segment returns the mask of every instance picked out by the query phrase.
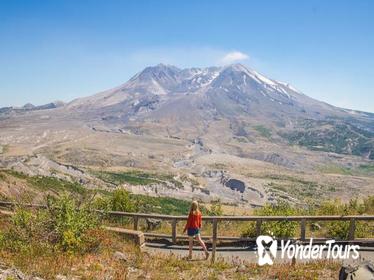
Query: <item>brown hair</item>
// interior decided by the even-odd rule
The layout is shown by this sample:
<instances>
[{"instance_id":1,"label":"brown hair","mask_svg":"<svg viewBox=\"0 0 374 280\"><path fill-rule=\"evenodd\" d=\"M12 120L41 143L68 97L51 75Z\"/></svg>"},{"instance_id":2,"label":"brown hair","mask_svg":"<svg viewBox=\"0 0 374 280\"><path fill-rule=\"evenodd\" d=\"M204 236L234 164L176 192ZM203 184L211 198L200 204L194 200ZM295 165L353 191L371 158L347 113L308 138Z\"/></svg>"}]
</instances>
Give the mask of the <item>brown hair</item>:
<instances>
[{"instance_id":1,"label":"brown hair","mask_svg":"<svg viewBox=\"0 0 374 280\"><path fill-rule=\"evenodd\" d=\"M198 202L196 201L192 201L190 209L190 213L195 214L199 213L200 212L199 209Z\"/></svg>"}]
</instances>

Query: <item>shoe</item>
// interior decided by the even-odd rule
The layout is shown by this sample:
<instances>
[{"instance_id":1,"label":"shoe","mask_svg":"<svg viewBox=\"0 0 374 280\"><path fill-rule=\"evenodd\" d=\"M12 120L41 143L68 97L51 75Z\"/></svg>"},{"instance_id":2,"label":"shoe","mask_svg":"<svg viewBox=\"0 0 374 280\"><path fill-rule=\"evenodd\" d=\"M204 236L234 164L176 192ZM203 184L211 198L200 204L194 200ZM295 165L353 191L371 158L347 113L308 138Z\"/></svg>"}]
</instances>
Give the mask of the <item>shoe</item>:
<instances>
[{"instance_id":1,"label":"shoe","mask_svg":"<svg viewBox=\"0 0 374 280\"><path fill-rule=\"evenodd\" d=\"M205 252L205 260L207 260L208 259L210 254L208 253L210 252Z\"/></svg>"}]
</instances>

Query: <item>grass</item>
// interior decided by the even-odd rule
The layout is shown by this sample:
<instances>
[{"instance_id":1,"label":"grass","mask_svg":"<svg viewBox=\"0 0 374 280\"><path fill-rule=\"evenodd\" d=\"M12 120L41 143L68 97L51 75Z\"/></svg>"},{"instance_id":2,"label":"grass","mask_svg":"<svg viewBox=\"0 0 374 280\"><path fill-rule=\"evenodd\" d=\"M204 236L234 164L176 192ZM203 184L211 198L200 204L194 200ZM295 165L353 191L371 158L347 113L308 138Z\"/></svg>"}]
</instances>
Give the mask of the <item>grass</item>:
<instances>
[{"instance_id":1,"label":"grass","mask_svg":"<svg viewBox=\"0 0 374 280\"><path fill-rule=\"evenodd\" d=\"M82 185L76 182L72 182L54 177L46 176L29 176L20 172L12 170L3 170L2 172L17 178L20 179L26 180L26 182L37 189L41 191L51 191L59 193L66 192L78 194L83 195L87 193L87 189ZM5 176L1 172L0 175Z\"/></svg>"},{"instance_id":2,"label":"grass","mask_svg":"<svg viewBox=\"0 0 374 280\"><path fill-rule=\"evenodd\" d=\"M191 204L191 202L189 201L166 197L152 197L144 195L130 194L130 198L141 208L139 212L152 213L164 214L177 215L187 215ZM204 210L205 213L205 207Z\"/></svg>"},{"instance_id":3,"label":"grass","mask_svg":"<svg viewBox=\"0 0 374 280\"><path fill-rule=\"evenodd\" d=\"M0 154L6 154L9 150L9 145L0 145Z\"/></svg>"},{"instance_id":4,"label":"grass","mask_svg":"<svg viewBox=\"0 0 374 280\"><path fill-rule=\"evenodd\" d=\"M266 186L268 191L273 192L282 200L288 201L288 195L292 196L303 202L307 202L313 204L319 204L321 195L325 195L329 193L337 192L337 186L330 184L322 184L312 181L307 180L297 177L287 175L275 174L247 174L248 177L252 177L257 178L270 180Z\"/></svg>"},{"instance_id":5,"label":"grass","mask_svg":"<svg viewBox=\"0 0 374 280\"><path fill-rule=\"evenodd\" d=\"M142 252L118 235L103 230L98 224L93 228L86 228L88 232L79 227L79 220L84 224L91 221L88 216L82 216L82 213L93 213L83 208L78 212L74 211L73 198L66 197L57 202L50 215L43 215L43 210L28 212L24 209L19 209L11 219L0 216L0 258L8 267L16 267L26 274L41 277L45 279L55 279L57 275L63 275L68 278L93 279L258 279L336 279L340 266L338 262L323 261L293 264L287 263L261 267L242 259L235 258L223 260L218 258L214 264L208 261L199 260L187 261L177 256L171 254L149 253ZM372 213L374 209L374 196L360 203L354 200L347 204L341 204L336 201L325 204L323 208L315 209L315 214L335 214ZM299 209L284 204L276 208L270 205L254 213L260 215L272 215L276 214L293 215L299 213ZM75 236L80 243L79 250L64 250L59 244L59 236L70 240ZM56 231L62 233L74 231L79 235L58 235L48 238L48 233L54 234ZM118 260L113 257L113 253L118 251L124 253L126 260ZM233 224L222 223L219 233L227 228L233 228ZM277 224L280 231L283 226L287 231L291 224ZM335 224L329 223L336 230L340 228ZM356 230L361 231L359 224Z\"/></svg>"},{"instance_id":6,"label":"grass","mask_svg":"<svg viewBox=\"0 0 374 280\"><path fill-rule=\"evenodd\" d=\"M7 174L19 179L24 180L32 187L42 192L51 191L57 194L61 194L65 192L76 195L87 197L87 196L97 194L105 198L110 197L112 193L111 191L103 190L89 190L82 185L76 182L71 182L53 177L37 176L28 176L25 174L11 170L0 170L0 180L5 180ZM187 215L190 205L190 201L167 197L154 197L138 194L130 194L131 201L136 205L139 212L178 215ZM154 179L132 178L133 179L143 183L148 182ZM172 179L171 175L164 175L158 178L168 179ZM121 180L128 177L120 175ZM206 208L202 208L203 213L206 213Z\"/></svg>"},{"instance_id":7,"label":"grass","mask_svg":"<svg viewBox=\"0 0 374 280\"><path fill-rule=\"evenodd\" d=\"M359 165L358 170L361 171L365 173L374 173L374 163L370 164L363 164Z\"/></svg>"},{"instance_id":8,"label":"grass","mask_svg":"<svg viewBox=\"0 0 374 280\"><path fill-rule=\"evenodd\" d=\"M139 252L137 248L127 243L115 244L120 241L107 240L108 245L102 247L99 253L93 253L81 255L73 255L35 251L21 256L1 254L3 260L14 265L29 275L37 275L46 279L55 279L57 274L82 279L112 279L116 280L123 279L217 279L292 279L297 280L336 279L340 265L333 262L323 261L291 266L287 263L261 267L255 264L246 263L240 265L241 269L237 270L239 266L238 261L227 262L219 260L212 264L208 261L188 261L172 255L151 255ZM118 261L112 257L115 250L123 252L127 255L127 261Z\"/></svg>"},{"instance_id":9,"label":"grass","mask_svg":"<svg viewBox=\"0 0 374 280\"><path fill-rule=\"evenodd\" d=\"M133 185L140 185L161 184L165 184L168 182L173 184L177 187L182 187L182 183L174 178L172 175L166 174L158 174L142 172L143 171L132 170L134 171L120 172L107 172L105 171L93 172L93 174L104 181L108 182L112 184L119 185L126 183Z\"/></svg>"},{"instance_id":10,"label":"grass","mask_svg":"<svg viewBox=\"0 0 374 280\"><path fill-rule=\"evenodd\" d=\"M321 173L332 174L349 175L353 175L354 173L354 171L350 168L338 165L332 164L327 165L318 167L318 171L323 172Z\"/></svg>"},{"instance_id":11,"label":"grass","mask_svg":"<svg viewBox=\"0 0 374 280\"><path fill-rule=\"evenodd\" d=\"M314 200L318 200L322 196L329 192L336 192L336 187L332 185L325 185L314 182L308 181L303 182L271 182L267 184L268 189L269 189L281 196L285 195L276 191L280 191L290 195L302 201L306 201L310 202ZM285 201L289 197L285 196Z\"/></svg>"},{"instance_id":12,"label":"grass","mask_svg":"<svg viewBox=\"0 0 374 280\"><path fill-rule=\"evenodd\" d=\"M287 263L261 267L256 264L237 259L228 260L219 259L213 264L209 261L198 260L194 261L188 261L171 254L165 254L143 253L137 248L119 236L106 232L101 232L100 242L95 251L80 253L68 253L43 247L31 246L29 250L19 253L7 251L3 249L0 250L0 257L6 265L15 267L28 275L38 276L47 279L55 279L57 275L62 275L68 278L91 279L111 279L115 280L124 279L237 279L292 279L297 280L336 279L340 265L336 262L323 261L291 265ZM122 252L126 257L125 261L115 259L112 254L117 251Z\"/></svg>"},{"instance_id":13,"label":"grass","mask_svg":"<svg viewBox=\"0 0 374 280\"><path fill-rule=\"evenodd\" d=\"M254 128L261 136L265 138L270 139L272 135L271 130L267 128L262 125L258 125L254 126Z\"/></svg>"},{"instance_id":14,"label":"grass","mask_svg":"<svg viewBox=\"0 0 374 280\"><path fill-rule=\"evenodd\" d=\"M30 176L27 176L26 174L12 170L6 169L8 170L2 170L0 171L6 174L8 174L19 179L26 179Z\"/></svg>"},{"instance_id":15,"label":"grass","mask_svg":"<svg viewBox=\"0 0 374 280\"><path fill-rule=\"evenodd\" d=\"M320 172L327 173L345 175L373 175L374 173L374 163L370 164L361 164L356 167L351 168L343 166L331 164L329 165L319 167L318 169Z\"/></svg>"},{"instance_id":16,"label":"grass","mask_svg":"<svg viewBox=\"0 0 374 280\"><path fill-rule=\"evenodd\" d=\"M27 181L36 188L42 191L45 191L50 190L48 191L62 192L66 191L70 193L73 193L83 195L87 193L87 192L86 188L82 185L76 182L71 182L53 177L37 176L33 176L28 178L27 177Z\"/></svg>"}]
</instances>

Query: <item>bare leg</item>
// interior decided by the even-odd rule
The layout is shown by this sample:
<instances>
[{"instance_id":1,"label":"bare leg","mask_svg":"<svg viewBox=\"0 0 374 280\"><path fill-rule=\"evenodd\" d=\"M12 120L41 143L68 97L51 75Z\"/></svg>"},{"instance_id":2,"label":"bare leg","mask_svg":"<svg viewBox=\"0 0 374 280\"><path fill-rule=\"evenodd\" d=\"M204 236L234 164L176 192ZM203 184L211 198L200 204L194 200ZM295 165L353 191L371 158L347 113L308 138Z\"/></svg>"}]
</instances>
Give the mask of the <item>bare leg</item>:
<instances>
[{"instance_id":1,"label":"bare leg","mask_svg":"<svg viewBox=\"0 0 374 280\"><path fill-rule=\"evenodd\" d=\"M193 237L189 236L189 254L188 259L192 259L192 253L193 241Z\"/></svg>"},{"instance_id":2,"label":"bare leg","mask_svg":"<svg viewBox=\"0 0 374 280\"><path fill-rule=\"evenodd\" d=\"M196 237L199 243L203 249L205 253L206 257L207 260L209 256L209 253L207 249L205 244L201 238L200 234L199 233Z\"/></svg>"}]
</instances>

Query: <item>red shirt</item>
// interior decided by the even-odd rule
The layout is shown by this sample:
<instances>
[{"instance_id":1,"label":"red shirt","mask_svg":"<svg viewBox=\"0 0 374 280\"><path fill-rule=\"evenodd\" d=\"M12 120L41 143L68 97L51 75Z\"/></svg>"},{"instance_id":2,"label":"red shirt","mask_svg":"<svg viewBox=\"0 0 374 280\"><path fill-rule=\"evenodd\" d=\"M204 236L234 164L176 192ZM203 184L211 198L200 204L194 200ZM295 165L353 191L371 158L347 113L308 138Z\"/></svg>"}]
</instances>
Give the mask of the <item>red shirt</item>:
<instances>
[{"instance_id":1,"label":"red shirt","mask_svg":"<svg viewBox=\"0 0 374 280\"><path fill-rule=\"evenodd\" d=\"M201 228L202 220L202 216L200 212L195 213L195 214L192 212L191 211L188 217L187 223L185 227L186 229L191 228Z\"/></svg>"}]
</instances>

